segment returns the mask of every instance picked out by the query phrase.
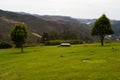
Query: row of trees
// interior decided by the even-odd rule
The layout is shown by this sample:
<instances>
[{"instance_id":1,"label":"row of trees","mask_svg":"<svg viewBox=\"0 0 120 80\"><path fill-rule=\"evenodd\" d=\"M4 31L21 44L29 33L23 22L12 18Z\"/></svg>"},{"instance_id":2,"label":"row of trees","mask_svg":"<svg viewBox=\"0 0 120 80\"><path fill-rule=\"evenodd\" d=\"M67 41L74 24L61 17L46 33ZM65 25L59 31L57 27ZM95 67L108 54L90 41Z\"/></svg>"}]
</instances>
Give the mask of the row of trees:
<instances>
[{"instance_id":1,"label":"row of trees","mask_svg":"<svg viewBox=\"0 0 120 80\"><path fill-rule=\"evenodd\" d=\"M66 30L65 30L62 32L53 31L47 32L43 32L42 37L41 43L42 42L52 40L78 40L79 39L78 35L79 36L77 31L68 29Z\"/></svg>"},{"instance_id":2,"label":"row of trees","mask_svg":"<svg viewBox=\"0 0 120 80\"><path fill-rule=\"evenodd\" d=\"M114 32L111 27L110 21L106 16L104 13L101 17L96 20L91 31L91 34L94 36L99 36L100 38L101 43L102 47L104 44L103 41L104 43L104 38L106 35L110 35L114 33ZM11 39L14 43L16 46L16 47L20 47L21 48L21 52L23 52L23 44L25 43L27 36L27 29L25 24L23 23L18 23L20 24L16 24L12 30L11 33ZM63 31L63 38L66 39L77 39L76 35L78 35L72 31L68 30L64 30L66 31ZM45 41L49 39L49 37L47 33L43 33L42 37L42 41ZM56 35L60 35L58 34L55 35L55 36L51 36L51 38L56 39L59 37L55 37Z\"/></svg>"}]
</instances>

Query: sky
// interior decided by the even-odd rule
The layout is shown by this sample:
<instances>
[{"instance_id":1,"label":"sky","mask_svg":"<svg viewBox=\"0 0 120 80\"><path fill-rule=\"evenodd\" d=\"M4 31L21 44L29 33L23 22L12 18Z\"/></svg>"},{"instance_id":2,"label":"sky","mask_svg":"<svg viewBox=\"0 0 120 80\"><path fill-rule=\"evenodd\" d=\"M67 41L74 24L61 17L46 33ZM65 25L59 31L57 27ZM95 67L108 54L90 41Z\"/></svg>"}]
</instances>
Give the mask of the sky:
<instances>
[{"instance_id":1,"label":"sky","mask_svg":"<svg viewBox=\"0 0 120 80\"><path fill-rule=\"evenodd\" d=\"M111 19L113 19L120 20L120 0L0 0L0 9L10 11L20 12L24 12L33 14L46 15L57 15L66 16L70 16L74 18L83 18L90 19L99 18L102 14L106 14L107 17Z\"/></svg>"}]
</instances>

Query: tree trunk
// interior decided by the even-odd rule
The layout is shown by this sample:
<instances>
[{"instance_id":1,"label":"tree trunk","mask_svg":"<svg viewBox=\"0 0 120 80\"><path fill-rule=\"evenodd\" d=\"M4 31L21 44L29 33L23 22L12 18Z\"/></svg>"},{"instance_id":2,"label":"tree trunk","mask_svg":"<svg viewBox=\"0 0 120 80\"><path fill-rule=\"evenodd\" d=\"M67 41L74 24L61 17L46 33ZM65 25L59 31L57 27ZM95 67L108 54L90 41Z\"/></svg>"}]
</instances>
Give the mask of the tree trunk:
<instances>
[{"instance_id":1,"label":"tree trunk","mask_svg":"<svg viewBox=\"0 0 120 80\"><path fill-rule=\"evenodd\" d=\"M21 46L21 51L23 54L23 43Z\"/></svg>"},{"instance_id":2,"label":"tree trunk","mask_svg":"<svg viewBox=\"0 0 120 80\"><path fill-rule=\"evenodd\" d=\"M101 46L104 46L104 35L102 35L100 36L101 40Z\"/></svg>"}]
</instances>

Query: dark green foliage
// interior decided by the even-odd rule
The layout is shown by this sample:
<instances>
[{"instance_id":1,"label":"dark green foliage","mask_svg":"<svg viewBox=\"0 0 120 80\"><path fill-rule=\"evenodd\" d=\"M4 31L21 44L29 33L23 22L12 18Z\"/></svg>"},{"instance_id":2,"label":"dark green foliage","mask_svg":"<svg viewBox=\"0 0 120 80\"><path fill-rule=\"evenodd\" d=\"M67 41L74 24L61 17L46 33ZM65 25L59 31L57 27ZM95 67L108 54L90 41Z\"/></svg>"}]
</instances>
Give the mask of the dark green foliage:
<instances>
[{"instance_id":1,"label":"dark green foliage","mask_svg":"<svg viewBox=\"0 0 120 80\"><path fill-rule=\"evenodd\" d=\"M62 39L61 36L60 32L55 31L51 31L47 34L49 34L49 39L52 40L57 40Z\"/></svg>"},{"instance_id":2,"label":"dark green foliage","mask_svg":"<svg viewBox=\"0 0 120 80\"><path fill-rule=\"evenodd\" d=\"M104 44L103 43L105 35L110 35L114 33L114 32L111 27L110 21L109 20L104 13L100 18L96 20L92 29L92 33L90 33L94 36L95 35L100 36L101 42L102 47Z\"/></svg>"},{"instance_id":3,"label":"dark green foliage","mask_svg":"<svg viewBox=\"0 0 120 80\"><path fill-rule=\"evenodd\" d=\"M78 32L74 30L67 28L69 29L65 29L62 33L62 38L65 40L71 40L78 39Z\"/></svg>"},{"instance_id":4,"label":"dark green foliage","mask_svg":"<svg viewBox=\"0 0 120 80\"><path fill-rule=\"evenodd\" d=\"M103 14L99 19L98 18L94 24L94 26L92 30L92 35L104 35L108 34L109 35L114 33L111 27L111 25L109 19Z\"/></svg>"},{"instance_id":5,"label":"dark green foliage","mask_svg":"<svg viewBox=\"0 0 120 80\"><path fill-rule=\"evenodd\" d=\"M43 44L44 42L49 40L49 36L47 32L44 32L42 35L42 40Z\"/></svg>"},{"instance_id":6,"label":"dark green foliage","mask_svg":"<svg viewBox=\"0 0 120 80\"><path fill-rule=\"evenodd\" d=\"M0 49L12 48L12 45L8 43L4 42L1 42L0 45Z\"/></svg>"},{"instance_id":7,"label":"dark green foliage","mask_svg":"<svg viewBox=\"0 0 120 80\"><path fill-rule=\"evenodd\" d=\"M50 31L50 32L48 32L48 34L45 33L43 34L43 39L46 34L46 38L48 36L49 40L78 40L79 39L78 37L80 36L78 34L79 32L77 30L73 30L68 28L63 30L63 31L60 32L57 32L57 31ZM49 35L48 35L49 34Z\"/></svg>"},{"instance_id":8,"label":"dark green foliage","mask_svg":"<svg viewBox=\"0 0 120 80\"><path fill-rule=\"evenodd\" d=\"M16 24L11 32L11 38L14 43L15 43L16 47L21 47L22 49L22 53L23 51L23 44L24 44L27 37L27 32L26 25L24 24Z\"/></svg>"},{"instance_id":9,"label":"dark green foliage","mask_svg":"<svg viewBox=\"0 0 120 80\"><path fill-rule=\"evenodd\" d=\"M47 41L43 44L48 45L60 45L61 42L57 40L50 40L52 41Z\"/></svg>"}]
</instances>

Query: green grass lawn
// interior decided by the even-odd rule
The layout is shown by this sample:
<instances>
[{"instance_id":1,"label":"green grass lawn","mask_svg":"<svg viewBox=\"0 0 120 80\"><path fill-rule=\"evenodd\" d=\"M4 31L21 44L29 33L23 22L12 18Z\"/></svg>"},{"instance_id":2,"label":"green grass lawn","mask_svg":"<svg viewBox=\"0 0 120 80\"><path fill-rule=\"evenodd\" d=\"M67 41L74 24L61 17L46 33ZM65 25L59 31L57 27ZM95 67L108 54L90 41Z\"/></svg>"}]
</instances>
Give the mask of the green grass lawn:
<instances>
[{"instance_id":1,"label":"green grass lawn","mask_svg":"<svg viewBox=\"0 0 120 80\"><path fill-rule=\"evenodd\" d=\"M0 80L120 80L120 43L116 43L106 43L105 46L101 47L100 44L101 43L91 44L73 45L70 47L66 47L48 46L32 47L26 48L24 49L24 53L20 53L20 51L22 50L13 48L14 49L0 49ZM113 46L113 50L112 48Z\"/></svg>"}]
</instances>

